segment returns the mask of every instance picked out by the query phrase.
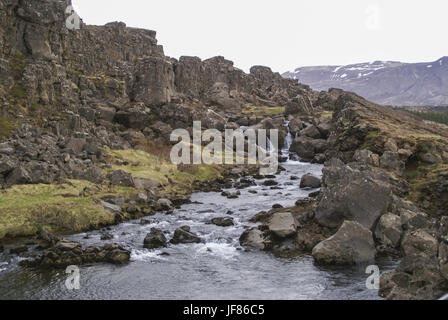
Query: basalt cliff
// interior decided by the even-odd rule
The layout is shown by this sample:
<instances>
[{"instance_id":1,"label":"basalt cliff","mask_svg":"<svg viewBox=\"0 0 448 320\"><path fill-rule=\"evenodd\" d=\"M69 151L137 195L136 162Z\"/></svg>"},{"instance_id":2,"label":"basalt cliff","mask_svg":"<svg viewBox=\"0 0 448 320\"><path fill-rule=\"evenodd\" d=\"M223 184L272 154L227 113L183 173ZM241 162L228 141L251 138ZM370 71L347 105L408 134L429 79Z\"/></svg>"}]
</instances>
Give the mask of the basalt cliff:
<instances>
[{"instance_id":1,"label":"basalt cliff","mask_svg":"<svg viewBox=\"0 0 448 320\"><path fill-rule=\"evenodd\" d=\"M319 92L261 66L254 66L248 74L234 67L232 62L218 56L204 61L195 57L182 57L178 60L165 56L154 31L131 28L117 21L100 27L81 24L79 31L66 28L68 1L44 0L0 0L0 204L0 240L7 242L23 237L45 242L54 250L74 250L77 263L87 254L74 245L59 243L54 235L97 229L129 219L150 215L159 210L169 211L188 200L188 195L195 190L219 191L237 178L257 175L248 167L173 165L169 160L170 134L176 128L191 129L194 120L200 120L204 128L219 129L248 127L280 130L280 144L284 144L288 131L295 137L290 149L292 155L305 161L325 164L322 183L310 177L302 178L302 187L323 185L311 198L298 201L296 207L275 209L258 214L253 220L260 222L260 227L248 230L241 236L241 243L245 248L268 250L281 255L312 254L317 263L328 264L366 263L381 255L403 256L400 267L382 278L380 295L389 299L436 299L448 290L448 128L442 125L424 121L408 113L376 105L354 94L335 89ZM126 254L114 247L103 249L114 253L113 257L93 260L120 260ZM187 229L178 229L178 237L196 241ZM155 230L148 238L148 244L164 240ZM238 180L242 188L251 178ZM45 261L51 266L52 252Z\"/></svg>"}]
</instances>

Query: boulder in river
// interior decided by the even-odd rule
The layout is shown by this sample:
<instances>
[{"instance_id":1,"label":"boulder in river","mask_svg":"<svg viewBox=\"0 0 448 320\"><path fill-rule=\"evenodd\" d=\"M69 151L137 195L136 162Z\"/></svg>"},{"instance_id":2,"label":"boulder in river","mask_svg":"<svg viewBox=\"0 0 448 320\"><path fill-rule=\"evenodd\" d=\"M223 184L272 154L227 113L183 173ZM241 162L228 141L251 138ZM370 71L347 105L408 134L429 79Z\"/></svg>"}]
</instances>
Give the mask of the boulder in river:
<instances>
[{"instance_id":1,"label":"boulder in river","mask_svg":"<svg viewBox=\"0 0 448 320\"><path fill-rule=\"evenodd\" d=\"M183 227L176 229L173 237L170 242L173 244L178 244L185 243L183 244L194 243L200 243L201 239L196 235L194 233L190 232L190 227L188 226L183 226Z\"/></svg>"},{"instance_id":2,"label":"boulder in river","mask_svg":"<svg viewBox=\"0 0 448 320\"><path fill-rule=\"evenodd\" d=\"M19 245L15 247L14 247L9 250L10 254L15 254L17 255L28 251L28 247L25 245Z\"/></svg>"},{"instance_id":3,"label":"boulder in river","mask_svg":"<svg viewBox=\"0 0 448 320\"><path fill-rule=\"evenodd\" d=\"M32 260L24 260L19 263L23 267L46 268L64 268L70 265L81 265L85 263L103 263L122 264L129 261L131 253L117 244L107 244L102 247L96 246L91 246L83 250L80 243L62 240L49 250L42 255Z\"/></svg>"},{"instance_id":4,"label":"boulder in river","mask_svg":"<svg viewBox=\"0 0 448 320\"><path fill-rule=\"evenodd\" d=\"M144 248L151 249L166 247L167 243L167 240L164 234L161 230L154 228L152 228L150 233L148 234L144 240Z\"/></svg>"},{"instance_id":5,"label":"boulder in river","mask_svg":"<svg viewBox=\"0 0 448 320\"><path fill-rule=\"evenodd\" d=\"M277 181L273 180L268 180L264 181L263 185L266 186L277 186L279 183Z\"/></svg>"},{"instance_id":6,"label":"boulder in river","mask_svg":"<svg viewBox=\"0 0 448 320\"><path fill-rule=\"evenodd\" d=\"M345 265L365 263L373 261L376 254L375 245L371 231L360 224L360 223L352 221L345 221L339 230L330 238L321 242L313 249L312 254L317 263L329 265Z\"/></svg>"},{"instance_id":7,"label":"boulder in river","mask_svg":"<svg viewBox=\"0 0 448 320\"><path fill-rule=\"evenodd\" d=\"M248 250L266 250L270 248L272 244L269 234L260 230L260 228L254 228L246 230L240 237L240 242L241 246Z\"/></svg>"},{"instance_id":8,"label":"boulder in river","mask_svg":"<svg viewBox=\"0 0 448 320\"><path fill-rule=\"evenodd\" d=\"M321 186L321 179L311 174L307 174L303 176L300 183L300 188L304 189L305 188L313 189L320 188Z\"/></svg>"},{"instance_id":9,"label":"boulder in river","mask_svg":"<svg viewBox=\"0 0 448 320\"><path fill-rule=\"evenodd\" d=\"M278 212L274 213L267 224L270 231L280 238L286 238L292 236L296 233L296 229L297 227L296 222L293 216L290 212Z\"/></svg>"},{"instance_id":10,"label":"boulder in river","mask_svg":"<svg viewBox=\"0 0 448 320\"><path fill-rule=\"evenodd\" d=\"M229 227L234 225L233 219L232 218L224 217L218 217L220 218L215 218L211 220L211 223L217 226L224 227Z\"/></svg>"},{"instance_id":11,"label":"boulder in river","mask_svg":"<svg viewBox=\"0 0 448 320\"><path fill-rule=\"evenodd\" d=\"M172 211L173 209L173 205L171 201L168 199L162 198L157 201L157 211Z\"/></svg>"}]
</instances>

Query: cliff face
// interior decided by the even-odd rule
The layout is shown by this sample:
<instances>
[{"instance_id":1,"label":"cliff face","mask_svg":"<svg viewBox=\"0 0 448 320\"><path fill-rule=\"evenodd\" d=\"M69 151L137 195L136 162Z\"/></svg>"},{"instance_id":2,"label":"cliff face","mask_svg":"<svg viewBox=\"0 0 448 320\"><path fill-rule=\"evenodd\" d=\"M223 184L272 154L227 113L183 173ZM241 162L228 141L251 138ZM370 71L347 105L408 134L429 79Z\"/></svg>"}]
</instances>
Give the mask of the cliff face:
<instances>
[{"instance_id":1,"label":"cliff face","mask_svg":"<svg viewBox=\"0 0 448 320\"><path fill-rule=\"evenodd\" d=\"M183 57L179 61L166 57L161 46L157 45L156 35L155 31L128 28L122 23L112 23L102 27L81 25L81 30L68 30L64 24L68 15L64 13L71 1L53 1L1 0L0 5L0 33L2 49L1 55L2 59L1 67L3 80L22 82L26 107L34 103L53 106L60 105L71 109L75 106L89 106L93 108L99 103L119 109L131 108L136 104L143 103L147 108L156 107L170 103L188 103L197 99L203 104L219 106L237 110L242 108L246 103L276 105L284 105L292 97L309 92L308 88L295 82L284 79L267 68L255 67L249 75L233 67L233 63L219 56L202 62L199 58ZM7 79L13 69L18 67L23 70L17 70L16 79ZM15 58L22 60L20 66L13 66L11 62Z\"/></svg>"},{"instance_id":2,"label":"cliff face","mask_svg":"<svg viewBox=\"0 0 448 320\"><path fill-rule=\"evenodd\" d=\"M83 173L93 164L102 161L102 148L125 149L133 145L136 138L166 139L173 128L187 128L192 126L193 119L203 120L205 127L224 129L226 115L241 123L254 124L262 120L256 117L251 120L240 112L245 108L257 106L270 110L280 110L293 99L303 101L297 97L314 97L313 91L295 81L283 78L266 67L253 67L250 74L246 74L220 56L203 61L193 57L182 57L179 61L165 56L161 45L157 45L156 31L128 28L122 23L115 22L102 26L87 26L81 22L79 31L66 28L67 9L71 1L41 0L0 0L0 139L4 141L0 149L8 151L2 153L2 161L9 164L0 171L0 183L9 186L19 183L49 183L63 177L90 178ZM207 111L210 106L221 116ZM72 155L68 161L66 153Z\"/></svg>"}]
</instances>

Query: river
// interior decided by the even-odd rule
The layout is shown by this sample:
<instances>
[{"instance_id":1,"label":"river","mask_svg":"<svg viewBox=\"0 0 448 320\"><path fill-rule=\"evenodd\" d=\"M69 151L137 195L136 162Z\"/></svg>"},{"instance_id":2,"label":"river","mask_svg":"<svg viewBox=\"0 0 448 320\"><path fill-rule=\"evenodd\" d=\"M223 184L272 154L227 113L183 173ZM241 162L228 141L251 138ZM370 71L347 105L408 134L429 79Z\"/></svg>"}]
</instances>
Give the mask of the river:
<instances>
[{"instance_id":1,"label":"river","mask_svg":"<svg viewBox=\"0 0 448 320\"><path fill-rule=\"evenodd\" d=\"M303 163L290 160L282 165L286 169L275 178L281 190L263 186L263 180L257 181L258 185L242 190L239 199L228 199L219 193L196 193L191 196L192 203L183 206L171 215L161 213L149 218L151 224L141 225L139 220L131 221L112 227L109 233L114 235L113 241L132 251L131 262L123 266L104 264L80 266L80 290L68 290L65 285L67 277L64 271L40 271L23 269L17 266L19 258L0 253L0 299L213 299L378 299L377 291L367 289L365 267L323 268L314 265L312 257L304 256L291 259L278 258L265 252L246 252L239 246L239 238L246 228L256 226L248 221L260 211L267 211L275 204L292 207L296 201L307 197L312 190L306 191L299 188L299 181L292 181L291 176L300 177L307 173L322 176L322 165ZM148 250L143 248L143 240L154 226L167 233L167 239L171 238L176 228L189 225L192 231L203 239L203 243L171 246L162 250ZM100 239L101 231L72 235L67 238L87 245L105 245ZM209 223L214 217L233 217L235 225L231 227L219 227ZM386 259L377 262L382 272L392 269L397 265L396 261Z\"/></svg>"}]
</instances>

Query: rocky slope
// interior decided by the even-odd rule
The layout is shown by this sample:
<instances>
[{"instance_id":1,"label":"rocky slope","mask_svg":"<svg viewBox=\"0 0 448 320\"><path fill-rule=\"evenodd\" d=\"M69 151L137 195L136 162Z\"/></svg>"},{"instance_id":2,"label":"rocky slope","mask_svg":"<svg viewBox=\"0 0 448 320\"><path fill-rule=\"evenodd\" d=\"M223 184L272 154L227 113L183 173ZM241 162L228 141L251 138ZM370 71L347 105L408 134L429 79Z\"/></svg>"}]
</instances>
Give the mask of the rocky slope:
<instances>
[{"instance_id":1,"label":"rocky slope","mask_svg":"<svg viewBox=\"0 0 448 320\"><path fill-rule=\"evenodd\" d=\"M278 116L285 111L285 105L293 98L309 102L313 92L306 86L283 78L266 67L254 66L249 75L234 67L232 62L218 56L204 61L194 57L182 57L178 60L165 56L154 31L128 28L122 23L111 23L105 26L88 26L81 24L80 30L67 30L65 9L71 1L41 0L0 0L0 183L4 189L1 201L0 238L31 235L45 227L56 232L74 232L110 224L136 214L149 214L156 205L158 198L181 198L205 182L220 179L226 172L225 168L208 166L177 167L169 161L169 136L174 128L191 128L194 120L202 120L202 127L220 129L259 124L266 115ZM130 198L142 192L148 193L145 207ZM270 120L260 126L274 126ZM276 120L276 126L282 126L281 120Z\"/></svg>"},{"instance_id":2,"label":"rocky slope","mask_svg":"<svg viewBox=\"0 0 448 320\"><path fill-rule=\"evenodd\" d=\"M376 105L354 94L331 89L327 97L333 106L326 111L316 113L314 119L297 114L289 115L291 125L306 128L300 130L291 147L292 152L309 161L325 161L321 191L312 198L297 202L297 207L286 209L276 209L258 214L254 219L262 223L260 227L246 231L240 240L243 246L271 251L279 255L294 256L298 254L312 254L317 263L335 265L372 263L376 257L383 255L402 256L402 261L397 270L386 275L381 279L380 296L389 299L436 299L448 291L447 258L447 223L448 127L421 120L408 113ZM329 135L323 136L321 127L328 128ZM316 147L323 148L316 154Z\"/></svg>"},{"instance_id":3,"label":"rocky slope","mask_svg":"<svg viewBox=\"0 0 448 320\"><path fill-rule=\"evenodd\" d=\"M331 88L340 88L347 91L354 92L372 101L383 105L406 106L448 105L448 57L444 57L436 61L429 63L405 63L389 61L380 61L342 66L301 67L282 75L288 78L297 79L301 82L309 85L315 90L327 90Z\"/></svg>"}]
</instances>

